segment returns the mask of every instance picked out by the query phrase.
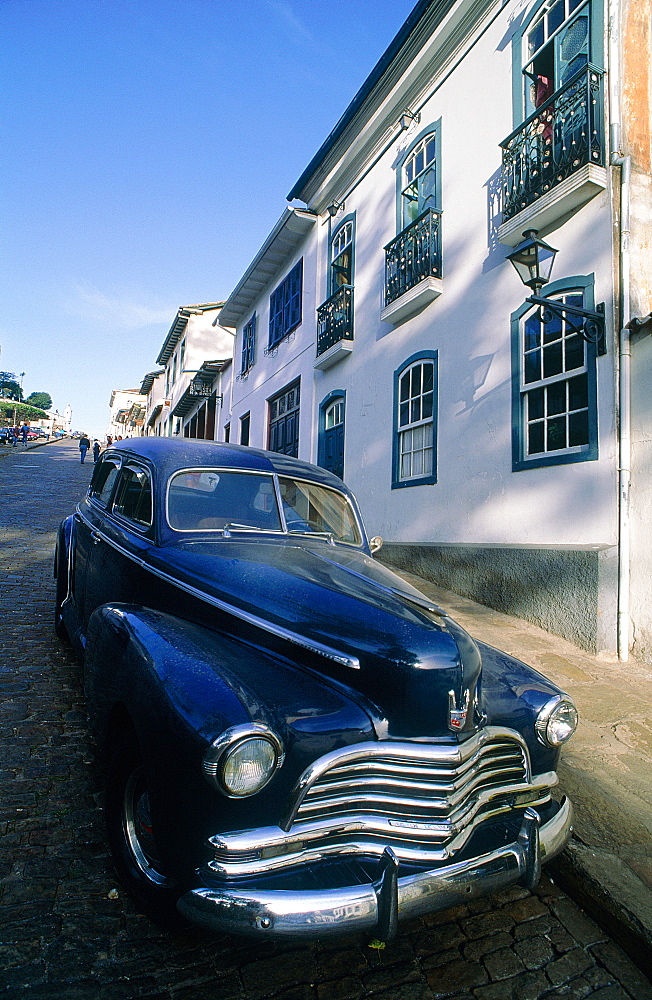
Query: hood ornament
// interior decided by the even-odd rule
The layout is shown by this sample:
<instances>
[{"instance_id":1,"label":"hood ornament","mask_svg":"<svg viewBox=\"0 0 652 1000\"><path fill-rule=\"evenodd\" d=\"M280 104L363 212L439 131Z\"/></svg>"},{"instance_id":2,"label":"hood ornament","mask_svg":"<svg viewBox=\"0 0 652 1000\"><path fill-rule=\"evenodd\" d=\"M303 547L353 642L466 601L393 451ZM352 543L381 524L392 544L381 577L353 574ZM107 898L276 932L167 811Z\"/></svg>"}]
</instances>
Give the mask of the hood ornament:
<instances>
[{"instance_id":1,"label":"hood ornament","mask_svg":"<svg viewBox=\"0 0 652 1000\"><path fill-rule=\"evenodd\" d=\"M476 687L472 698L470 689L464 689L461 707L457 707L455 692L452 690L448 692L449 712L448 726L452 731L457 732L464 729L470 712L472 712L474 721L476 725L483 725L487 722L487 717L480 707L480 693L478 687Z\"/></svg>"},{"instance_id":2,"label":"hood ornament","mask_svg":"<svg viewBox=\"0 0 652 1000\"><path fill-rule=\"evenodd\" d=\"M451 690L448 692L449 708L449 719L448 723L449 727L452 731L459 731L463 729L465 725L471 702L471 691L467 688L463 693L463 697L461 707L457 707L455 692Z\"/></svg>"}]
</instances>

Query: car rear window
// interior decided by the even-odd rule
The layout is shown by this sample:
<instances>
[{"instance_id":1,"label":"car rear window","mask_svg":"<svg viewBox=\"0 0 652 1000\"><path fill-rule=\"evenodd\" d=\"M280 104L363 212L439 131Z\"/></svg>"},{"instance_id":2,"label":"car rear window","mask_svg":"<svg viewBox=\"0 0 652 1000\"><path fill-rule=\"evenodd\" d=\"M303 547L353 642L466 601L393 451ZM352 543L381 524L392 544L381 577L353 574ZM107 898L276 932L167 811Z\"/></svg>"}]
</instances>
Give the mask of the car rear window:
<instances>
[{"instance_id":1,"label":"car rear window","mask_svg":"<svg viewBox=\"0 0 652 1000\"><path fill-rule=\"evenodd\" d=\"M123 469L112 510L116 514L124 517L140 526L149 526L152 521L151 481L148 471L140 466L128 465Z\"/></svg>"}]
</instances>

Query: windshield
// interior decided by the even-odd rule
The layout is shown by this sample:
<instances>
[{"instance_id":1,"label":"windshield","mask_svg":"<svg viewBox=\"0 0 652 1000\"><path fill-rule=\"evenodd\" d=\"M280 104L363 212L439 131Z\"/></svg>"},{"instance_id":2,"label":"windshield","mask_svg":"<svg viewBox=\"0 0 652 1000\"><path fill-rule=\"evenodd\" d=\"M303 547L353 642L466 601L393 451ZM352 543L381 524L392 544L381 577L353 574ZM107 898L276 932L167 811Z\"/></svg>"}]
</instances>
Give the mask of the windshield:
<instances>
[{"instance_id":1,"label":"windshield","mask_svg":"<svg viewBox=\"0 0 652 1000\"><path fill-rule=\"evenodd\" d=\"M278 531L282 530L272 477L250 473L200 469L186 471L176 474L171 480L168 493L168 522L173 529L185 531L208 530L222 530L231 525L262 530Z\"/></svg>"},{"instance_id":2,"label":"windshield","mask_svg":"<svg viewBox=\"0 0 652 1000\"><path fill-rule=\"evenodd\" d=\"M284 477L278 478L278 495L275 477L263 474L213 469L191 469L177 473L170 480L167 501L167 516L170 527L178 531L220 531L224 534L250 530L324 535L349 544L361 544L361 537L352 507L345 496L334 490L305 481ZM278 499L283 507L281 516Z\"/></svg>"},{"instance_id":3,"label":"windshield","mask_svg":"<svg viewBox=\"0 0 652 1000\"><path fill-rule=\"evenodd\" d=\"M360 536L351 506L343 495L335 491L309 482L280 477L279 482L280 495L287 527L289 532L327 534L337 540L354 544L360 544Z\"/></svg>"}]
</instances>

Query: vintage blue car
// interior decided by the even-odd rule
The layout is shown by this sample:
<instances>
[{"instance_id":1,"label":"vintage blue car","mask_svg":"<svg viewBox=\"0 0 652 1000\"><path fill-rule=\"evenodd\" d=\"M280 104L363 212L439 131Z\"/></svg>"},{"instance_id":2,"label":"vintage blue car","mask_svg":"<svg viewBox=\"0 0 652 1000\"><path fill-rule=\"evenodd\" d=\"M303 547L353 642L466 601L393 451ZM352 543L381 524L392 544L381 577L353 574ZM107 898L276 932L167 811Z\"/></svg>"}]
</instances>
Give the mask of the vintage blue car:
<instances>
[{"instance_id":1,"label":"vintage blue car","mask_svg":"<svg viewBox=\"0 0 652 1000\"><path fill-rule=\"evenodd\" d=\"M266 937L290 935L319 936L363 930L385 940L396 933L398 920L451 906L515 883L532 887L543 863L563 849L571 832L572 808L566 797L554 797L559 750L576 728L577 714L571 699L528 665L473 640L442 610L373 557L355 500L342 481L322 469L279 454L203 441L141 438L107 449L95 468L88 494L60 527L55 558L57 633L68 637L83 659L90 718L106 764L106 807L109 843L120 878L145 911L168 926L183 918L217 931Z\"/></svg>"}]
</instances>

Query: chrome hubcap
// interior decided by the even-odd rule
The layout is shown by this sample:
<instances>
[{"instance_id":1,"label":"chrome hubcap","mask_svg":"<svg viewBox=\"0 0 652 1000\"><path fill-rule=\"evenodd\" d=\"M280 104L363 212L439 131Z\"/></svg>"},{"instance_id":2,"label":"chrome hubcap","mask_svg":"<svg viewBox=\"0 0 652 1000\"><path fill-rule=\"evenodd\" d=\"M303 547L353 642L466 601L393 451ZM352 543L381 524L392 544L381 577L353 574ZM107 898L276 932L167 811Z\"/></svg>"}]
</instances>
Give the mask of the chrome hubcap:
<instances>
[{"instance_id":1,"label":"chrome hubcap","mask_svg":"<svg viewBox=\"0 0 652 1000\"><path fill-rule=\"evenodd\" d=\"M145 779L144 770L140 765L130 776L126 785L124 797L124 826L127 843L137 866L148 880L158 885L163 886L171 884L169 878L162 873L152 826L149 796Z\"/></svg>"}]
</instances>

